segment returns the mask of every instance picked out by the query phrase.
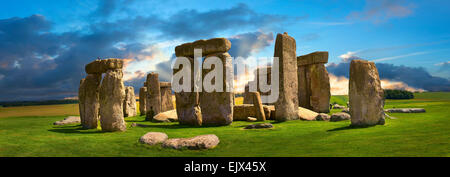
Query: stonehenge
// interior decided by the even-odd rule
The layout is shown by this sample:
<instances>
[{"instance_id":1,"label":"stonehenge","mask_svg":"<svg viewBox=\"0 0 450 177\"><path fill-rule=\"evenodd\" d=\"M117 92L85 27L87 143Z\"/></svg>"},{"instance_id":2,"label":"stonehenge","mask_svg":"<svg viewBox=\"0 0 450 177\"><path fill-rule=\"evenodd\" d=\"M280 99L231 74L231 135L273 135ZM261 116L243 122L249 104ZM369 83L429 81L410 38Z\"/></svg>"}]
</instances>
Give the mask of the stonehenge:
<instances>
[{"instance_id":1,"label":"stonehenge","mask_svg":"<svg viewBox=\"0 0 450 177\"><path fill-rule=\"evenodd\" d=\"M79 90L79 100L80 104L79 104L81 124L84 129L94 129L98 127L99 111L100 104L99 99L99 88L101 80L101 74L88 74L85 78L81 80Z\"/></svg>"},{"instance_id":2,"label":"stonehenge","mask_svg":"<svg viewBox=\"0 0 450 177\"><path fill-rule=\"evenodd\" d=\"M153 73L153 72L147 75L147 90L146 111L146 119L147 121L151 121L153 117L154 116L159 113L162 112L161 109L161 91L160 86L159 77L158 73Z\"/></svg>"},{"instance_id":3,"label":"stonehenge","mask_svg":"<svg viewBox=\"0 0 450 177\"><path fill-rule=\"evenodd\" d=\"M363 60L352 60L350 64L349 92L349 107L351 118L351 126L369 126L378 124L382 125L385 123L384 112L384 92L381 87L381 83L379 77L378 71L374 63L369 61Z\"/></svg>"},{"instance_id":4,"label":"stonehenge","mask_svg":"<svg viewBox=\"0 0 450 177\"><path fill-rule=\"evenodd\" d=\"M125 88L125 97L123 105L124 105L123 107L124 113L124 117L130 117L135 116L137 115L136 106L136 100L134 92L134 88L130 86L129 86Z\"/></svg>"},{"instance_id":5,"label":"stonehenge","mask_svg":"<svg viewBox=\"0 0 450 177\"><path fill-rule=\"evenodd\" d=\"M279 96L277 101L275 104L275 120L280 121L295 120L299 118L298 115L298 88L297 67L296 48L296 44L295 39L290 36L286 33L282 34L277 34L275 45L274 57L278 57L279 63ZM274 58L275 61L278 58Z\"/></svg>"},{"instance_id":6,"label":"stonehenge","mask_svg":"<svg viewBox=\"0 0 450 177\"><path fill-rule=\"evenodd\" d=\"M147 87L145 86L143 87L141 87L139 91L139 109L140 115L145 115L146 113L146 103L147 97L146 99L147 95Z\"/></svg>"},{"instance_id":7,"label":"stonehenge","mask_svg":"<svg viewBox=\"0 0 450 177\"><path fill-rule=\"evenodd\" d=\"M174 108L174 107L172 99L172 94L171 83L169 82L162 82L160 83L161 101L161 111L164 112L175 109Z\"/></svg>"},{"instance_id":8,"label":"stonehenge","mask_svg":"<svg viewBox=\"0 0 450 177\"><path fill-rule=\"evenodd\" d=\"M325 113L329 113L329 103L331 95L329 77L325 65L328 61L328 52L316 52L297 57L298 73L298 90L299 106L305 108L312 110L316 112Z\"/></svg>"},{"instance_id":9,"label":"stonehenge","mask_svg":"<svg viewBox=\"0 0 450 177\"><path fill-rule=\"evenodd\" d=\"M271 91L267 92L262 91L260 84L260 79L263 77L267 78L266 79L267 85L271 85L271 75L272 67L270 66L266 66L268 67L259 67L255 70L254 71L254 75L255 77L253 81L249 81L247 85L246 83L244 95L244 104L252 104L253 102L252 98L249 93L250 92L249 87L249 85L253 83L256 84L257 91L261 96L264 95L270 95ZM262 103L266 105L273 105L273 103L269 103L269 102L267 99L265 100L264 101L262 97Z\"/></svg>"}]
</instances>

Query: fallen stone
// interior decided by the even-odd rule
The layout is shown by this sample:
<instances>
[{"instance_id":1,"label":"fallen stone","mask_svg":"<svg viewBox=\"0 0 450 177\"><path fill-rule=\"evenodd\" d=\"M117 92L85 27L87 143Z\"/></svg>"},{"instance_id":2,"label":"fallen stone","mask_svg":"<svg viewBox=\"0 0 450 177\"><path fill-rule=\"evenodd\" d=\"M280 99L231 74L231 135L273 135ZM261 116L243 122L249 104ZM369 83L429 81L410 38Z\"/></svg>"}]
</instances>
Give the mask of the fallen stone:
<instances>
[{"instance_id":1,"label":"fallen stone","mask_svg":"<svg viewBox=\"0 0 450 177\"><path fill-rule=\"evenodd\" d=\"M269 128L273 128L273 125L270 123L260 123L258 124L254 124L246 126L245 129L258 129Z\"/></svg>"},{"instance_id":2,"label":"fallen stone","mask_svg":"<svg viewBox=\"0 0 450 177\"><path fill-rule=\"evenodd\" d=\"M149 145L153 145L164 142L165 141L169 138L168 137L165 133L157 132L149 132L147 133L141 137L139 141L142 143L148 144Z\"/></svg>"},{"instance_id":3,"label":"fallen stone","mask_svg":"<svg viewBox=\"0 0 450 177\"><path fill-rule=\"evenodd\" d=\"M305 108L299 107L298 108L298 116L301 120L305 120L310 121L316 120L316 118L319 114L318 113Z\"/></svg>"},{"instance_id":4,"label":"fallen stone","mask_svg":"<svg viewBox=\"0 0 450 177\"><path fill-rule=\"evenodd\" d=\"M185 148L193 150L204 149L211 149L215 147L219 144L220 140L217 136L213 134L208 134L210 135L202 135L190 138L179 138L169 139L163 142L162 147L169 148L177 149L181 149Z\"/></svg>"},{"instance_id":5,"label":"fallen stone","mask_svg":"<svg viewBox=\"0 0 450 177\"><path fill-rule=\"evenodd\" d=\"M140 124L136 123L132 123L131 126L132 127L150 127L150 125Z\"/></svg>"},{"instance_id":6,"label":"fallen stone","mask_svg":"<svg viewBox=\"0 0 450 177\"><path fill-rule=\"evenodd\" d=\"M425 109L421 108L396 108L392 109L386 109L385 112L392 113L422 113L426 112Z\"/></svg>"},{"instance_id":7,"label":"fallen stone","mask_svg":"<svg viewBox=\"0 0 450 177\"><path fill-rule=\"evenodd\" d=\"M247 117L247 121L250 122L256 122L257 120L257 118L251 117Z\"/></svg>"},{"instance_id":8,"label":"fallen stone","mask_svg":"<svg viewBox=\"0 0 450 177\"><path fill-rule=\"evenodd\" d=\"M345 113L343 112L339 112L341 113L336 113L331 115L330 121L333 122L341 121L346 120L350 120L351 117L350 114Z\"/></svg>"},{"instance_id":9,"label":"fallen stone","mask_svg":"<svg viewBox=\"0 0 450 177\"><path fill-rule=\"evenodd\" d=\"M54 122L53 125L62 125L71 124L80 123L80 117L76 116L69 116L64 119L59 121Z\"/></svg>"},{"instance_id":10,"label":"fallen stone","mask_svg":"<svg viewBox=\"0 0 450 177\"><path fill-rule=\"evenodd\" d=\"M315 120L318 121L330 121L331 116L325 113L320 113L316 116Z\"/></svg>"},{"instance_id":11,"label":"fallen stone","mask_svg":"<svg viewBox=\"0 0 450 177\"><path fill-rule=\"evenodd\" d=\"M346 107L338 104L334 104L333 107L333 109L345 109Z\"/></svg>"},{"instance_id":12,"label":"fallen stone","mask_svg":"<svg viewBox=\"0 0 450 177\"><path fill-rule=\"evenodd\" d=\"M163 112L158 114L153 117L152 122L174 122L178 121L177 111L174 109L169 111Z\"/></svg>"},{"instance_id":13,"label":"fallen stone","mask_svg":"<svg viewBox=\"0 0 450 177\"><path fill-rule=\"evenodd\" d=\"M195 41L191 43L186 43L175 47L175 53L177 57L181 56L192 57L194 56L194 49L202 49L202 55L204 56L215 53L224 53L228 51L231 47L231 43L228 39L224 38L214 38L212 39Z\"/></svg>"}]
</instances>

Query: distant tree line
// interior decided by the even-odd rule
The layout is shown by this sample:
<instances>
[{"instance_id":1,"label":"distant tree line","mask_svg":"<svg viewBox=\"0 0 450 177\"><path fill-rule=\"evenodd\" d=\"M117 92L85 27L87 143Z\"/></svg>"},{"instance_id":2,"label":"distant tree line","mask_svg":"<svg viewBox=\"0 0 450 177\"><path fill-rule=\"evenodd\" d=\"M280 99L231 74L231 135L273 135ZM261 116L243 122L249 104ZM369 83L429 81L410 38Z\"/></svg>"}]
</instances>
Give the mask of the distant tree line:
<instances>
[{"instance_id":1,"label":"distant tree line","mask_svg":"<svg viewBox=\"0 0 450 177\"><path fill-rule=\"evenodd\" d=\"M22 106L26 106L43 105L47 105L64 104L73 104L78 103L78 100L47 100L45 101L20 101L4 102L0 102L0 106L3 107L7 107Z\"/></svg>"},{"instance_id":2,"label":"distant tree line","mask_svg":"<svg viewBox=\"0 0 450 177\"><path fill-rule=\"evenodd\" d=\"M413 92L408 91L404 90L397 90L387 89L385 90L384 91L384 95L386 99L413 99L414 97L414 96Z\"/></svg>"}]
</instances>

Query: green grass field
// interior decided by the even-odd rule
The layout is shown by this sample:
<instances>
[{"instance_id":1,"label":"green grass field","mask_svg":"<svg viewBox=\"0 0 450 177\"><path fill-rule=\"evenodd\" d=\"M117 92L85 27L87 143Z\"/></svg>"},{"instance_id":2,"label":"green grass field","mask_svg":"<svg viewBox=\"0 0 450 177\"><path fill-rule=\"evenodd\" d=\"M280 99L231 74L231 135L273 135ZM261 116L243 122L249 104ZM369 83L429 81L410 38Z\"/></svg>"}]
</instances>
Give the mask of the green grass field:
<instances>
[{"instance_id":1,"label":"green grass field","mask_svg":"<svg viewBox=\"0 0 450 177\"><path fill-rule=\"evenodd\" d=\"M82 130L79 125L53 126L53 122L63 119L67 115L77 115L78 105L64 105L0 108L0 157L17 156L113 156L217 156L221 157L260 156L266 157L271 156L281 157L302 156L413 156L450 156L450 93L421 93L415 94L416 99L408 100L387 100L385 108L402 107L421 107L426 109L427 113L405 114L389 114L398 119L386 119L386 125L366 128L349 128L350 121L336 122L306 121L294 121L279 123L271 121L274 125L274 129L260 130L243 130L244 125L252 124L247 122L233 122L232 126L214 127L194 127L182 126L177 123L155 123L145 122L141 116L126 118L128 128L127 132L105 133L100 130ZM221 142L214 150L177 150L145 145L138 142L139 137L150 131L163 132L168 134L169 138L184 137L190 137L203 134L215 134L219 137ZM348 99L346 96L333 96L332 100L344 106ZM150 125L150 127L129 127L134 122ZM333 110L334 113L341 110Z\"/></svg>"}]
</instances>

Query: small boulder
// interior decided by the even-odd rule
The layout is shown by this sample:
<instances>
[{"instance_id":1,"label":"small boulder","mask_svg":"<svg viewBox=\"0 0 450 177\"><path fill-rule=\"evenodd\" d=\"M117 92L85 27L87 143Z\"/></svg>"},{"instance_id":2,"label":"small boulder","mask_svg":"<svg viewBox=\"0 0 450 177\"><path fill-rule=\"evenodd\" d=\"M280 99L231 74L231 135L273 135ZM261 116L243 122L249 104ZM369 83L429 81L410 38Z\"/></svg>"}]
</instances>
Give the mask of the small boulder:
<instances>
[{"instance_id":1,"label":"small boulder","mask_svg":"<svg viewBox=\"0 0 450 177\"><path fill-rule=\"evenodd\" d=\"M257 118L251 117L247 117L247 121L250 122L256 122L257 120Z\"/></svg>"},{"instance_id":2,"label":"small boulder","mask_svg":"<svg viewBox=\"0 0 450 177\"><path fill-rule=\"evenodd\" d=\"M344 109L347 107L343 106L342 106L338 104L334 104L333 107L333 109Z\"/></svg>"},{"instance_id":3,"label":"small boulder","mask_svg":"<svg viewBox=\"0 0 450 177\"><path fill-rule=\"evenodd\" d=\"M176 109L172 110L160 113L154 116L152 120L154 122L174 122L178 121L178 118Z\"/></svg>"},{"instance_id":4,"label":"small boulder","mask_svg":"<svg viewBox=\"0 0 450 177\"><path fill-rule=\"evenodd\" d=\"M76 116L69 116L67 117L63 120L57 121L52 124L54 125L61 125L72 124L79 123L81 122L80 117Z\"/></svg>"},{"instance_id":5,"label":"small boulder","mask_svg":"<svg viewBox=\"0 0 450 177\"><path fill-rule=\"evenodd\" d=\"M245 129L256 129L269 128L273 128L273 125L269 123L260 123L258 124L254 124L246 126Z\"/></svg>"},{"instance_id":6,"label":"small boulder","mask_svg":"<svg viewBox=\"0 0 450 177\"><path fill-rule=\"evenodd\" d=\"M318 121L329 121L331 116L327 114L323 113L319 113L316 117L315 120Z\"/></svg>"},{"instance_id":7,"label":"small boulder","mask_svg":"<svg viewBox=\"0 0 450 177\"><path fill-rule=\"evenodd\" d=\"M350 116L351 118L350 114L343 112L338 113L332 114L331 118L330 119L331 122L334 122L346 120L350 120Z\"/></svg>"},{"instance_id":8,"label":"small boulder","mask_svg":"<svg viewBox=\"0 0 450 177\"><path fill-rule=\"evenodd\" d=\"M302 107L298 107L298 116L301 120L305 120L309 121L316 120L316 118L318 114L318 113Z\"/></svg>"},{"instance_id":9,"label":"small boulder","mask_svg":"<svg viewBox=\"0 0 450 177\"><path fill-rule=\"evenodd\" d=\"M149 132L147 133L141 137L139 141L142 143L144 143L149 145L153 145L164 142L165 141L169 138L168 137L165 133L157 132Z\"/></svg>"},{"instance_id":10,"label":"small boulder","mask_svg":"<svg viewBox=\"0 0 450 177\"><path fill-rule=\"evenodd\" d=\"M193 150L204 149L211 149L215 147L219 144L220 140L219 139L216 135L212 134L207 134L209 135L202 135L190 138L179 138L169 139L163 142L162 147L168 148L179 149L185 148Z\"/></svg>"}]
</instances>

